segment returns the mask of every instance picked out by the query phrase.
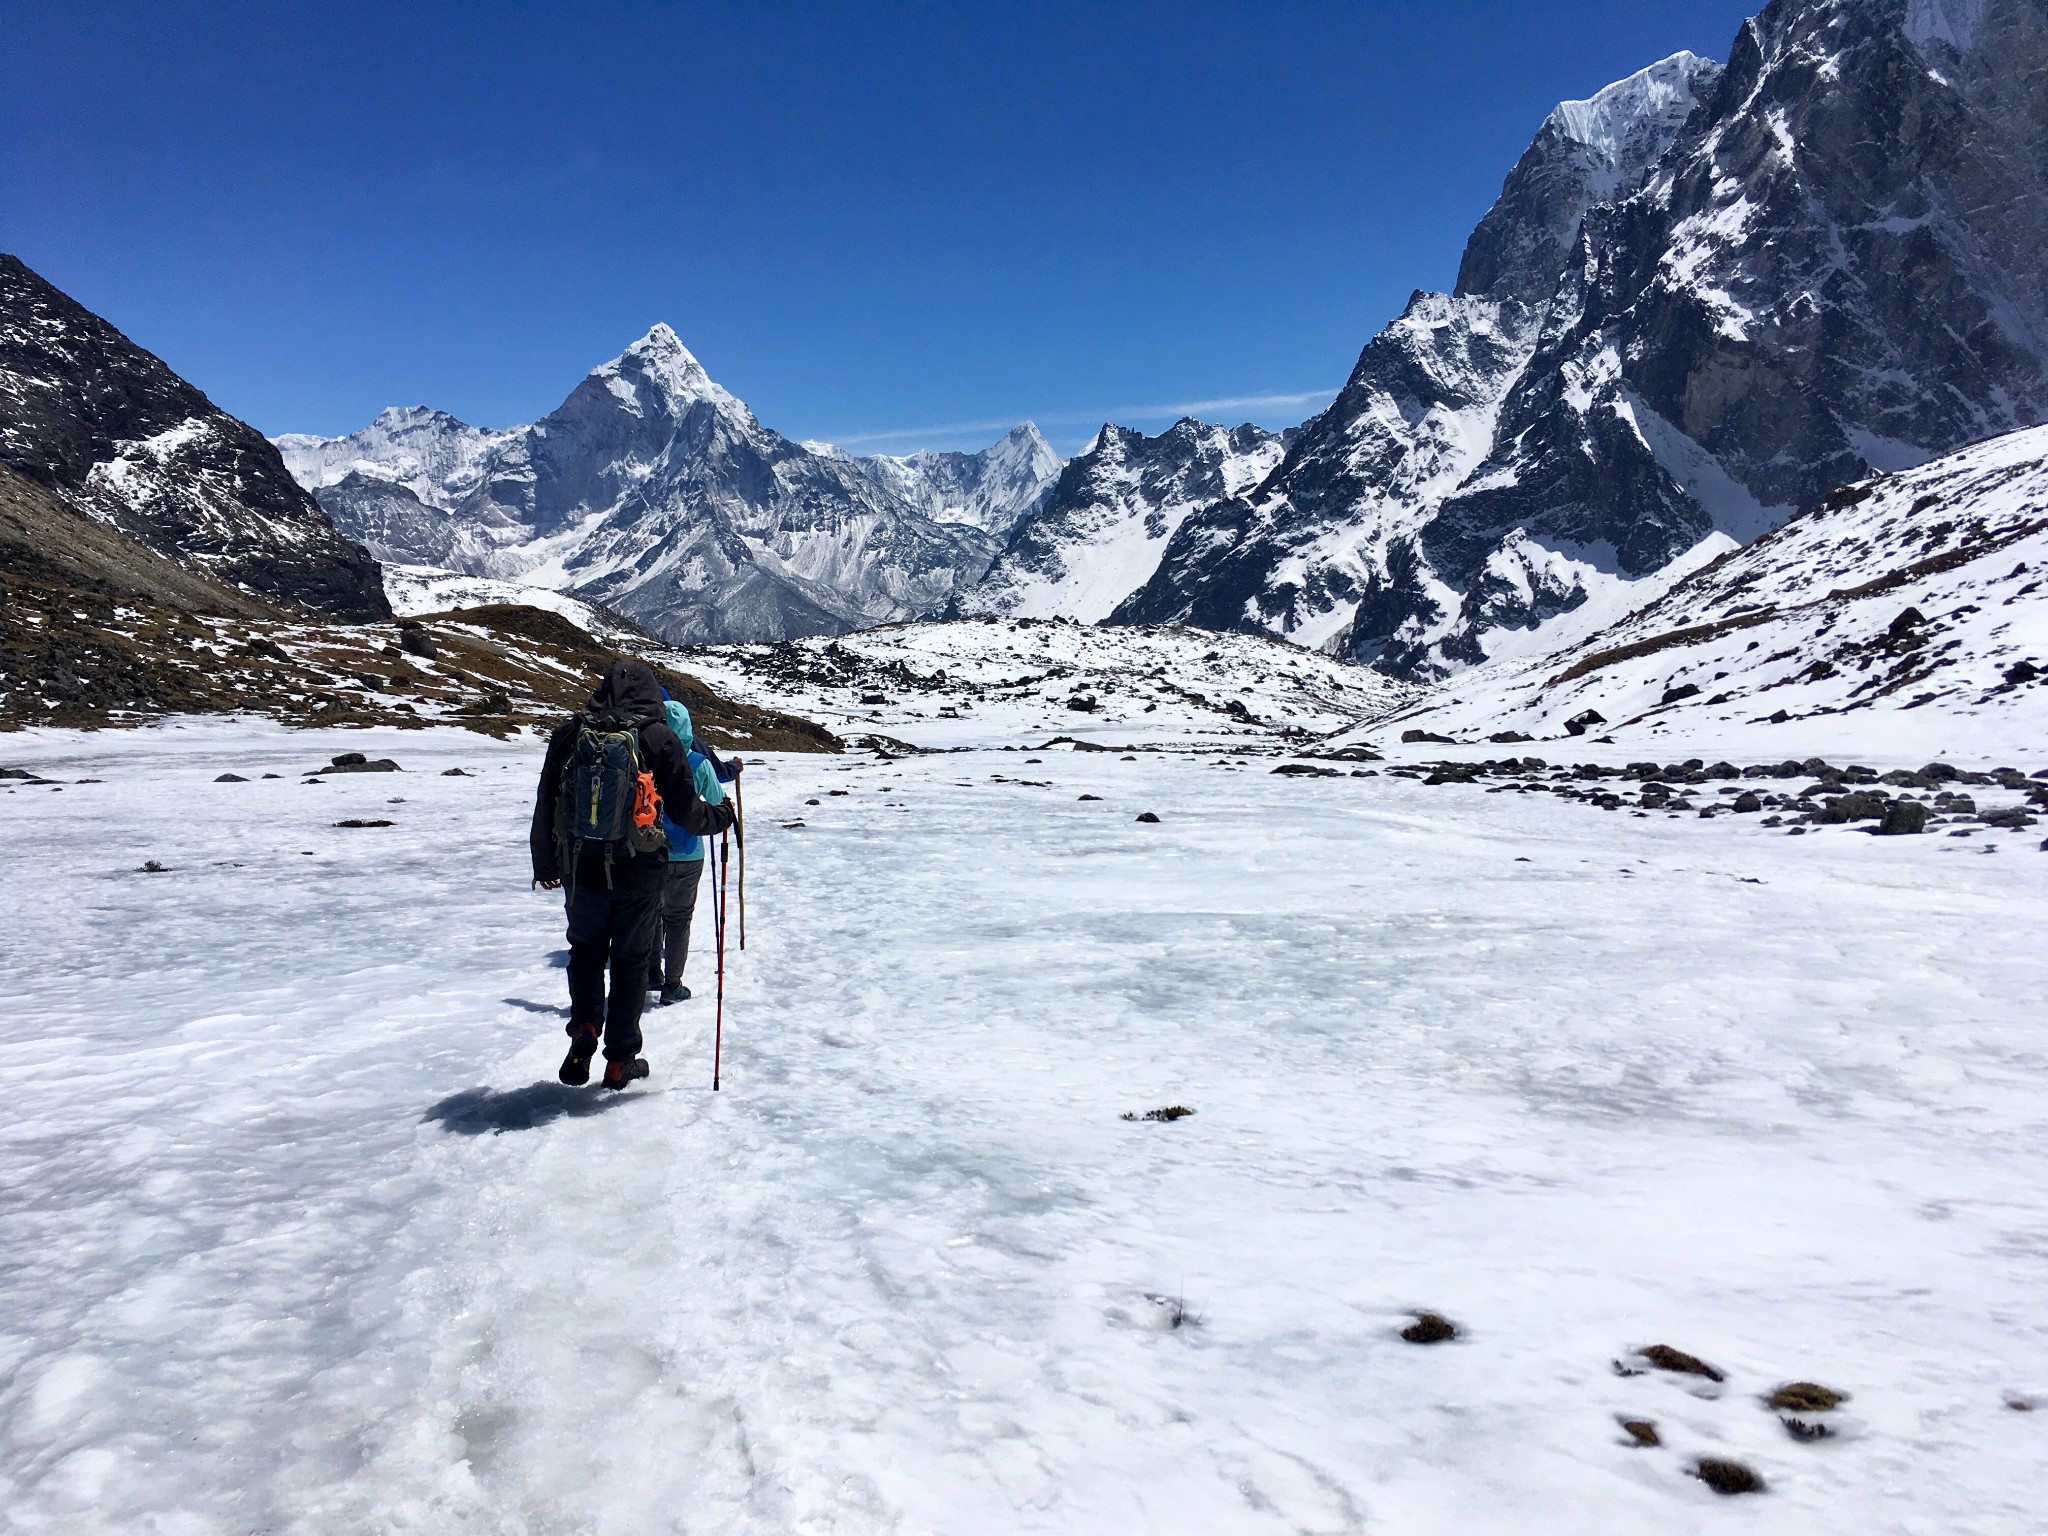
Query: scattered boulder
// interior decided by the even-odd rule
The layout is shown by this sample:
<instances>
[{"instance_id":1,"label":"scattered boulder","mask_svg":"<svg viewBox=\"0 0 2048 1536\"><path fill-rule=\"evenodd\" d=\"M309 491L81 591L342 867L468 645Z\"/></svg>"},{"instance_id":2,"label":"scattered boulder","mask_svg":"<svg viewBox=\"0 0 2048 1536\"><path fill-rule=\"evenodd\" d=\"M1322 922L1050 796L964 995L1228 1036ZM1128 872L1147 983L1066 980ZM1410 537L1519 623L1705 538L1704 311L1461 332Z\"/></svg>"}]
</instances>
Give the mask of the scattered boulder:
<instances>
[{"instance_id":1,"label":"scattered boulder","mask_svg":"<svg viewBox=\"0 0 2048 1536\"><path fill-rule=\"evenodd\" d=\"M1694 1475L1717 1493L1727 1495L1761 1492L1765 1488L1762 1479L1744 1464L1720 1458L1703 1457L1697 1461Z\"/></svg>"},{"instance_id":2,"label":"scattered boulder","mask_svg":"<svg viewBox=\"0 0 2048 1536\"><path fill-rule=\"evenodd\" d=\"M1320 777L1336 777L1341 776L1339 769L1305 762L1288 762L1280 765L1272 770L1272 774L1295 777L1311 776Z\"/></svg>"},{"instance_id":3,"label":"scattered boulder","mask_svg":"<svg viewBox=\"0 0 2048 1536\"><path fill-rule=\"evenodd\" d=\"M1746 791L1734 798L1730 808L1733 812L1741 814L1756 813L1762 811L1762 802L1759 796L1751 791Z\"/></svg>"},{"instance_id":4,"label":"scattered boulder","mask_svg":"<svg viewBox=\"0 0 2048 1536\"><path fill-rule=\"evenodd\" d=\"M337 755L326 768L307 771L308 775L321 774L370 773L396 772L403 771L393 759L369 759L362 752L349 752Z\"/></svg>"},{"instance_id":5,"label":"scattered boulder","mask_svg":"<svg viewBox=\"0 0 2048 1536\"><path fill-rule=\"evenodd\" d=\"M1565 729L1571 736L1581 736L1592 727L1607 724L1606 717L1595 710L1589 708L1565 722Z\"/></svg>"},{"instance_id":6,"label":"scattered boulder","mask_svg":"<svg viewBox=\"0 0 2048 1536\"><path fill-rule=\"evenodd\" d=\"M1791 718L1788 712L1781 708L1773 712L1768 718L1768 723L1777 724L1787 723Z\"/></svg>"},{"instance_id":7,"label":"scattered boulder","mask_svg":"<svg viewBox=\"0 0 2048 1536\"><path fill-rule=\"evenodd\" d=\"M1157 824L1161 821L1158 815L1149 811L1138 813L1135 819L1138 823Z\"/></svg>"},{"instance_id":8,"label":"scattered boulder","mask_svg":"<svg viewBox=\"0 0 2048 1536\"><path fill-rule=\"evenodd\" d=\"M1830 798L1823 809L1812 818L1816 821L1825 824L1843 824L1858 820L1881 819L1887 815L1888 803L1886 798L1878 794L1858 791Z\"/></svg>"},{"instance_id":9,"label":"scattered boulder","mask_svg":"<svg viewBox=\"0 0 2048 1536\"><path fill-rule=\"evenodd\" d=\"M465 770L459 767L454 767L443 771L442 776L449 777L467 777L472 776Z\"/></svg>"},{"instance_id":10,"label":"scattered boulder","mask_svg":"<svg viewBox=\"0 0 2048 1536\"><path fill-rule=\"evenodd\" d=\"M1092 696L1078 693L1069 697L1066 702L1066 706L1071 710L1087 713L1097 712L1099 705L1098 700Z\"/></svg>"},{"instance_id":11,"label":"scattered boulder","mask_svg":"<svg viewBox=\"0 0 2048 1536\"><path fill-rule=\"evenodd\" d=\"M432 635L417 620L402 620L399 626L399 645L401 650L409 654L430 660L437 659L438 650Z\"/></svg>"},{"instance_id":12,"label":"scattered boulder","mask_svg":"<svg viewBox=\"0 0 2048 1536\"><path fill-rule=\"evenodd\" d=\"M1503 744L1515 744L1531 742L1534 738L1527 734L1511 730L1507 730L1491 734L1488 739L1490 743Z\"/></svg>"},{"instance_id":13,"label":"scattered boulder","mask_svg":"<svg viewBox=\"0 0 2048 1536\"><path fill-rule=\"evenodd\" d=\"M1436 744L1456 744L1453 738L1430 732L1417 728L1402 731L1401 741L1405 744L1425 743Z\"/></svg>"},{"instance_id":14,"label":"scattered boulder","mask_svg":"<svg viewBox=\"0 0 2048 1536\"><path fill-rule=\"evenodd\" d=\"M1876 835L1888 836L1921 834L1925 831L1928 818L1928 808L1924 802L1902 799L1891 802L1885 811L1880 825L1874 829Z\"/></svg>"},{"instance_id":15,"label":"scattered boulder","mask_svg":"<svg viewBox=\"0 0 2048 1536\"><path fill-rule=\"evenodd\" d=\"M1400 1335L1405 1341L1416 1344L1434 1344L1456 1338L1458 1330L1455 1325L1441 1315L1428 1311L1417 1313L1415 1322L1402 1330Z\"/></svg>"},{"instance_id":16,"label":"scattered boulder","mask_svg":"<svg viewBox=\"0 0 2048 1536\"><path fill-rule=\"evenodd\" d=\"M234 783L249 782L245 777L231 772L226 772L215 777L213 782L220 783Z\"/></svg>"},{"instance_id":17,"label":"scattered boulder","mask_svg":"<svg viewBox=\"0 0 2048 1536\"><path fill-rule=\"evenodd\" d=\"M1926 622L1925 617L1917 607L1908 607L1892 620L1886 631L1888 638L1895 640L1910 634Z\"/></svg>"},{"instance_id":18,"label":"scattered boulder","mask_svg":"<svg viewBox=\"0 0 2048 1536\"><path fill-rule=\"evenodd\" d=\"M281 778L281 775L274 772L266 772L260 776L266 780L273 780Z\"/></svg>"},{"instance_id":19,"label":"scattered boulder","mask_svg":"<svg viewBox=\"0 0 2048 1536\"><path fill-rule=\"evenodd\" d=\"M1096 801L1098 802L1103 798L1093 794L1084 793L1078 797L1078 801L1085 802Z\"/></svg>"},{"instance_id":20,"label":"scattered boulder","mask_svg":"<svg viewBox=\"0 0 2048 1536\"><path fill-rule=\"evenodd\" d=\"M877 706L886 705L890 702L885 695L877 693L870 693L859 696L859 702L865 706Z\"/></svg>"},{"instance_id":21,"label":"scattered boulder","mask_svg":"<svg viewBox=\"0 0 2048 1536\"><path fill-rule=\"evenodd\" d=\"M1699 695L1702 689L1696 684L1685 684L1666 689L1660 699L1660 705L1669 705Z\"/></svg>"},{"instance_id":22,"label":"scattered boulder","mask_svg":"<svg viewBox=\"0 0 2048 1536\"><path fill-rule=\"evenodd\" d=\"M2004 679L2009 685L2017 686L2031 681L2040 675L2040 669L2028 660L2021 660L2003 672Z\"/></svg>"},{"instance_id":23,"label":"scattered boulder","mask_svg":"<svg viewBox=\"0 0 2048 1536\"><path fill-rule=\"evenodd\" d=\"M1981 824L2012 830L2021 830L2034 825L2034 818L2022 807L2014 806L1984 811L1977 814L1976 819Z\"/></svg>"},{"instance_id":24,"label":"scattered boulder","mask_svg":"<svg viewBox=\"0 0 2048 1536\"><path fill-rule=\"evenodd\" d=\"M394 823L389 819L363 819L351 818L338 821L332 825L338 828L359 829L391 827Z\"/></svg>"}]
</instances>

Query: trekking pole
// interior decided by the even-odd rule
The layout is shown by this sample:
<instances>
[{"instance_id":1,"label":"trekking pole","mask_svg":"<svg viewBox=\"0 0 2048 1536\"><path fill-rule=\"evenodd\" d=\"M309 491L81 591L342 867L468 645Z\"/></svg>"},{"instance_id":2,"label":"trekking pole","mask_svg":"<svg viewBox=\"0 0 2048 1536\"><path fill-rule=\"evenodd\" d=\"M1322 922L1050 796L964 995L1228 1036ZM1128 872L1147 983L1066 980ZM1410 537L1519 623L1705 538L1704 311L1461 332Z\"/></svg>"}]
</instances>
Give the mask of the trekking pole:
<instances>
[{"instance_id":1,"label":"trekking pole","mask_svg":"<svg viewBox=\"0 0 2048 1536\"><path fill-rule=\"evenodd\" d=\"M735 836L738 853L738 887L739 903L738 946L743 952L746 947L745 850L743 786L743 776L736 776L733 783L735 800Z\"/></svg>"},{"instance_id":2,"label":"trekking pole","mask_svg":"<svg viewBox=\"0 0 2048 1536\"><path fill-rule=\"evenodd\" d=\"M713 895L713 905L716 939L717 963L714 1065L714 1093L720 1090L722 1058L722 1016L725 948L725 893L726 836L721 832L716 883Z\"/></svg>"}]
</instances>

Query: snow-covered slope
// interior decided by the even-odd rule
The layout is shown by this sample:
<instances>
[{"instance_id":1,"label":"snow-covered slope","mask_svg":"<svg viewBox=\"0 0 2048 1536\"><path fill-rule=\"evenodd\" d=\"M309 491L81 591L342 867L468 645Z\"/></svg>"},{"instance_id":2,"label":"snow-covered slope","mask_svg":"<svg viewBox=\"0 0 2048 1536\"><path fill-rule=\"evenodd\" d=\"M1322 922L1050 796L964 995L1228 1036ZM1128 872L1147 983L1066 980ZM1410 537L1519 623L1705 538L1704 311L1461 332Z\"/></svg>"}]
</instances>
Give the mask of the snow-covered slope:
<instances>
[{"instance_id":1,"label":"snow-covered slope","mask_svg":"<svg viewBox=\"0 0 2048 1536\"><path fill-rule=\"evenodd\" d=\"M1725 72L1686 54L1552 114L1469 245L1455 296L1425 296L1368 350L1344 395L1302 434L1279 473L1253 497L1191 516L1149 586L1122 611L1132 617L1267 627L1417 675L1439 675L1502 653L1582 605L1654 596L1677 561L1754 539L1842 483L2048 418L2048 137L2048 11L2027 0L1775 0L1738 35ZM1405 468L1422 451L1433 479Z\"/></svg>"},{"instance_id":2,"label":"snow-covered slope","mask_svg":"<svg viewBox=\"0 0 2048 1536\"><path fill-rule=\"evenodd\" d=\"M712 381L670 328L659 324L618 358L593 371L557 410L531 426L486 432L425 408L389 409L367 428L342 439L280 438L287 462L340 524L389 559L547 587L607 605L675 641L766 639L838 631L943 610L994 558L997 531L1036 499L1058 462L1028 423L982 454L860 461L827 446L796 444L762 426L743 403Z\"/></svg>"},{"instance_id":3,"label":"snow-covered slope","mask_svg":"<svg viewBox=\"0 0 2048 1536\"><path fill-rule=\"evenodd\" d=\"M795 710L849 737L874 732L924 745L1004 745L1064 734L1102 742L1229 739L1268 744L1329 734L1406 707L1420 690L1359 665L1250 633L1221 634L1169 626L1106 627L1022 617L985 616L938 623L886 626L834 639L812 638L781 645L708 648L690 651L679 663L735 699Z\"/></svg>"},{"instance_id":4,"label":"snow-covered slope","mask_svg":"<svg viewBox=\"0 0 2048 1536\"><path fill-rule=\"evenodd\" d=\"M505 605L524 605L559 614L595 637L647 640L647 634L623 623L592 604L556 590L426 566L385 565L384 584L395 615L410 617Z\"/></svg>"},{"instance_id":5,"label":"snow-covered slope","mask_svg":"<svg viewBox=\"0 0 2048 1536\"><path fill-rule=\"evenodd\" d=\"M355 621L388 616L375 562L363 548L340 536L326 514L287 473L276 449L252 428L225 413L158 359L36 275L14 256L0 255L0 463L40 484L71 507L203 577L292 608Z\"/></svg>"},{"instance_id":6,"label":"snow-covered slope","mask_svg":"<svg viewBox=\"0 0 2048 1536\"><path fill-rule=\"evenodd\" d=\"M1150 576L1173 533L1196 507L1243 493L1264 479L1281 460L1283 440L1251 424L1230 429L1185 418L1151 439L1118 425L1105 425L1089 448L1066 466L1040 507L1020 521L987 576L959 599L959 610L1102 621Z\"/></svg>"},{"instance_id":7,"label":"snow-covered slope","mask_svg":"<svg viewBox=\"0 0 2048 1536\"><path fill-rule=\"evenodd\" d=\"M867 456L852 461L889 492L917 508L934 521L968 523L1001 540L1019 520L1039 506L1065 464L1031 421L1019 424L991 447L974 453L923 451L904 456Z\"/></svg>"},{"instance_id":8,"label":"snow-covered slope","mask_svg":"<svg viewBox=\"0 0 2048 1536\"><path fill-rule=\"evenodd\" d=\"M1571 260L1583 220L1598 199L1632 190L1676 137L1690 109L1718 78L1718 65L1684 52L1609 87L1588 101L1563 103L1549 116L1468 244L1457 293L1415 293L1405 312L1366 346L1345 388L1326 411L1299 430L1275 474L1247 494L1204 508L1185 520L1148 582L1117 609L1119 619L1191 622L1214 628L1261 627L1310 645L1342 648L1370 661L1381 654L1372 637L1400 629L1422 603L1456 600L1417 554L1416 536L1485 460L1495 444L1499 411L1538 346L1562 268ZM1544 571L1527 582L1529 601L1516 611L1497 600L1489 617L1497 624L1540 624L1573 602Z\"/></svg>"},{"instance_id":9,"label":"snow-covered slope","mask_svg":"<svg viewBox=\"0 0 2048 1536\"><path fill-rule=\"evenodd\" d=\"M1751 545L1714 561L1618 624L1554 653L1493 663L1444 685L1455 697L1426 707L1401 723L1445 735L1477 737L1501 730L1553 738L1590 711L1579 733L1635 741L1666 735L1813 738L1819 729L1867 749L1912 735L2001 755L2034 743L2048 749L2048 427L1995 438L1910 471L1858 481Z\"/></svg>"}]
</instances>

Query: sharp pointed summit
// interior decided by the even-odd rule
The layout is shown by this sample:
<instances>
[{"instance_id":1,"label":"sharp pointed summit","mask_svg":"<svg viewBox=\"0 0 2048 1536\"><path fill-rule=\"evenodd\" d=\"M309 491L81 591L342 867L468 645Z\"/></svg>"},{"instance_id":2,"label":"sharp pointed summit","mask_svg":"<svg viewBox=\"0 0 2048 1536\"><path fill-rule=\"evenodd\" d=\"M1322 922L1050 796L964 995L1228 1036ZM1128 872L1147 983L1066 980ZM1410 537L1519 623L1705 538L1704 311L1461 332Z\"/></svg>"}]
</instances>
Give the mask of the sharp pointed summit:
<instances>
[{"instance_id":1,"label":"sharp pointed summit","mask_svg":"<svg viewBox=\"0 0 2048 1536\"><path fill-rule=\"evenodd\" d=\"M714 380L668 324L658 323L616 357L590 371L556 410L529 426L488 432L419 406L386 410L364 430L335 440L295 435L276 440L294 472L342 526L393 561L574 591L680 641L777 640L923 616L948 609L995 557L999 538L1039 501L1064 464L1029 422L980 453L929 453L864 459L782 438Z\"/></svg>"}]
</instances>

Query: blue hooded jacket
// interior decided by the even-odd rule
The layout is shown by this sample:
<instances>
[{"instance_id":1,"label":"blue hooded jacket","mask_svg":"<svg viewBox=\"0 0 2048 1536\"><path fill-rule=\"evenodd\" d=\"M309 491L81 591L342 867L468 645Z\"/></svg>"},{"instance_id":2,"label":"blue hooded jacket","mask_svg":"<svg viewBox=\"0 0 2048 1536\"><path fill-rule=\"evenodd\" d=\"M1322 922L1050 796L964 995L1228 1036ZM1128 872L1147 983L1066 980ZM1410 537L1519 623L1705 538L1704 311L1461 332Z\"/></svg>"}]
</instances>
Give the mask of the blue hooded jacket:
<instances>
[{"instance_id":1,"label":"blue hooded jacket","mask_svg":"<svg viewBox=\"0 0 2048 1536\"><path fill-rule=\"evenodd\" d=\"M688 757L698 795L709 804L721 804L725 798L720 782L707 757L695 748L693 726L688 710L680 701L669 699L663 704L667 723L688 751ZM688 833L664 816L664 827L668 837L670 862L684 862L704 859L705 851L702 838Z\"/></svg>"}]
</instances>

